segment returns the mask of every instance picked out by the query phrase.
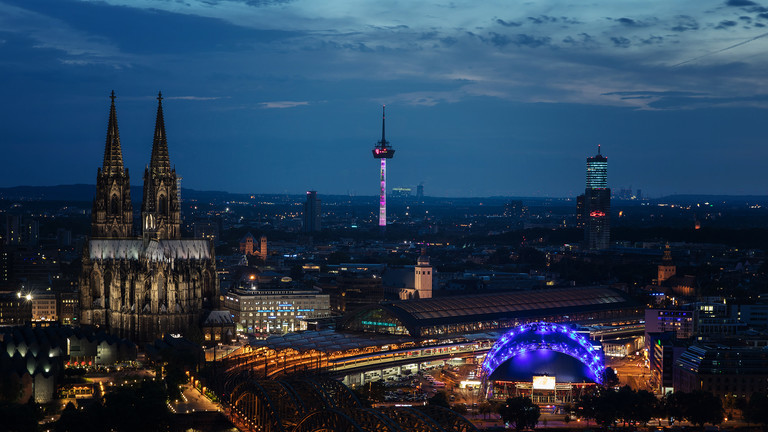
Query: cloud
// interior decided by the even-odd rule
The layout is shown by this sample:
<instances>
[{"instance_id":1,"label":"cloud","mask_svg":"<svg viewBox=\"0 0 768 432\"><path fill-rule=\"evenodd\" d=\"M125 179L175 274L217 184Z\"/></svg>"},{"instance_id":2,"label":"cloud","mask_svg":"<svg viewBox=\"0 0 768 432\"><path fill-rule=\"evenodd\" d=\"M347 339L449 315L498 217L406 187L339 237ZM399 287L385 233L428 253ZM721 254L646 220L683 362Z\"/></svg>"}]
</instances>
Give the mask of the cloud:
<instances>
[{"instance_id":1,"label":"cloud","mask_svg":"<svg viewBox=\"0 0 768 432\"><path fill-rule=\"evenodd\" d=\"M480 37L484 42L488 42L497 47L505 47L508 45L513 45L519 47L526 47L537 48L549 44L551 40L548 36L539 37L527 34L522 34L508 35L491 32L489 34L489 38Z\"/></svg>"},{"instance_id":2,"label":"cloud","mask_svg":"<svg viewBox=\"0 0 768 432\"><path fill-rule=\"evenodd\" d=\"M496 23L506 27L517 27L521 26L521 23L513 21L507 21L500 19L496 19Z\"/></svg>"},{"instance_id":3,"label":"cloud","mask_svg":"<svg viewBox=\"0 0 768 432\"><path fill-rule=\"evenodd\" d=\"M33 48L40 49L50 49L61 51L63 55L59 60L62 64L75 65L107 64L116 67L128 67L137 59L124 54L113 44L104 38L81 31L72 27L63 21L34 11L6 4L0 2L0 27L5 32L15 33L29 38L35 41Z\"/></svg>"},{"instance_id":4,"label":"cloud","mask_svg":"<svg viewBox=\"0 0 768 432\"><path fill-rule=\"evenodd\" d=\"M638 26L638 22L632 19L624 17L617 19L616 21L624 25L631 26Z\"/></svg>"},{"instance_id":5,"label":"cloud","mask_svg":"<svg viewBox=\"0 0 768 432\"><path fill-rule=\"evenodd\" d=\"M750 0L728 0L725 2L726 6L740 7L749 6L754 6L758 4Z\"/></svg>"},{"instance_id":6,"label":"cloud","mask_svg":"<svg viewBox=\"0 0 768 432\"><path fill-rule=\"evenodd\" d=\"M537 17L530 17L526 18L534 24L538 24L553 23L558 21L559 20L555 17L548 16L544 15L541 15Z\"/></svg>"},{"instance_id":7,"label":"cloud","mask_svg":"<svg viewBox=\"0 0 768 432\"><path fill-rule=\"evenodd\" d=\"M262 108L269 109L278 109L291 108L301 106L309 105L309 101L273 101L269 102L263 102L259 104Z\"/></svg>"},{"instance_id":8,"label":"cloud","mask_svg":"<svg viewBox=\"0 0 768 432\"><path fill-rule=\"evenodd\" d=\"M719 23L720 24L714 28L719 29L724 29L732 27L737 25L737 21L725 20L724 20Z\"/></svg>"},{"instance_id":9,"label":"cloud","mask_svg":"<svg viewBox=\"0 0 768 432\"><path fill-rule=\"evenodd\" d=\"M679 15L675 17L676 24L671 28L672 31L679 32L683 32L695 30L699 30L699 25L696 19L690 16L684 15Z\"/></svg>"},{"instance_id":10,"label":"cloud","mask_svg":"<svg viewBox=\"0 0 768 432\"><path fill-rule=\"evenodd\" d=\"M623 37L611 37L611 40L615 46L625 48L630 46L631 45L631 41L627 38Z\"/></svg>"}]
</instances>

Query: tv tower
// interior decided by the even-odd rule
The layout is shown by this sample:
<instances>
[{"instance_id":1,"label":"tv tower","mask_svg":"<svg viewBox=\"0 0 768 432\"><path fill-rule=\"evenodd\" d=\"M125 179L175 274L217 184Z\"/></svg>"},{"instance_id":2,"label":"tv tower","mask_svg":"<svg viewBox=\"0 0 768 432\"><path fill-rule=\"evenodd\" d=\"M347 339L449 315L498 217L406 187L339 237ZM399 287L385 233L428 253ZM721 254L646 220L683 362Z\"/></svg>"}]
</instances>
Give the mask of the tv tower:
<instances>
[{"instance_id":1,"label":"tv tower","mask_svg":"<svg viewBox=\"0 0 768 432\"><path fill-rule=\"evenodd\" d=\"M382 135L381 140L377 143L372 151L375 159L381 159L380 182L380 199L379 222L379 226L385 228L386 226L386 160L393 158L395 151L385 139L385 104L382 107Z\"/></svg>"}]
</instances>

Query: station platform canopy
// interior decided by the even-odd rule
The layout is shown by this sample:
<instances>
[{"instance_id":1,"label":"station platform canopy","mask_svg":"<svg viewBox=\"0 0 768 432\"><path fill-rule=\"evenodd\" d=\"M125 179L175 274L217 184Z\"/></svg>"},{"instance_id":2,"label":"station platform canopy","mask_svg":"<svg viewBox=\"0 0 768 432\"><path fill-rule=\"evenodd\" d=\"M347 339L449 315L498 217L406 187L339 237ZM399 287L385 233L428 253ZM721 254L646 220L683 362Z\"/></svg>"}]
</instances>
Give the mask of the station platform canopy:
<instances>
[{"instance_id":1,"label":"station platform canopy","mask_svg":"<svg viewBox=\"0 0 768 432\"><path fill-rule=\"evenodd\" d=\"M531 321L568 322L583 324L598 324L615 322L619 320L629 321L642 316L642 307L622 292L602 286L546 289L488 294L385 302L355 310L344 317L340 327L343 331L364 332L410 336L416 338L438 337L456 334L480 333L509 328Z\"/></svg>"},{"instance_id":2,"label":"station platform canopy","mask_svg":"<svg viewBox=\"0 0 768 432\"><path fill-rule=\"evenodd\" d=\"M318 331L309 331L298 333L288 333L284 335L275 335L263 340L255 340L249 343L252 348L262 347L278 351L289 349L293 349L300 352L315 351L326 353L330 353L354 350L364 350L368 348L379 348L384 345L400 346L404 344L413 345L413 338L376 334L357 334L338 332L331 330L322 330Z\"/></svg>"}]
</instances>

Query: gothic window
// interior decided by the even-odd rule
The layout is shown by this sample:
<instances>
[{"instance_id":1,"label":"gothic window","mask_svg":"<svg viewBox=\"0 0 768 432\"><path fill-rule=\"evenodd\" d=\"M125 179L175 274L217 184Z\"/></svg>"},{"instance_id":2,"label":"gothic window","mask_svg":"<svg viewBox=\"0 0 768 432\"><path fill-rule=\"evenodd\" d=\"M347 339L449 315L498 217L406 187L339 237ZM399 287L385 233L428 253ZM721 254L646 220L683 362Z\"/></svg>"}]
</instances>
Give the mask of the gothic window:
<instances>
[{"instance_id":1,"label":"gothic window","mask_svg":"<svg viewBox=\"0 0 768 432\"><path fill-rule=\"evenodd\" d=\"M168 206L167 199L164 195L160 195L158 202L158 210L160 214L167 215L168 213Z\"/></svg>"},{"instance_id":2,"label":"gothic window","mask_svg":"<svg viewBox=\"0 0 768 432\"><path fill-rule=\"evenodd\" d=\"M110 213L112 215L118 215L119 211L119 202L117 194L113 194L111 198Z\"/></svg>"},{"instance_id":3,"label":"gothic window","mask_svg":"<svg viewBox=\"0 0 768 432\"><path fill-rule=\"evenodd\" d=\"M98 273L92 273L90 286L91 296L90 300L97 299L102 296L102 286L101 286Z\"/></svg>"}]
</instances>

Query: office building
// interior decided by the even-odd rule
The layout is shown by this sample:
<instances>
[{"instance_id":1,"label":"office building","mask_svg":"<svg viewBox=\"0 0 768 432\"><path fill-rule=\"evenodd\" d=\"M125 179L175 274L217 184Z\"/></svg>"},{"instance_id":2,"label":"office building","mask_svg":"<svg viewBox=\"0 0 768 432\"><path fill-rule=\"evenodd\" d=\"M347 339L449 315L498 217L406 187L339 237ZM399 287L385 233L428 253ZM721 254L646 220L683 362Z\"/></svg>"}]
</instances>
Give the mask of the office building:
<instances>
[{"instance_id":1,"label":"office building","mask_svg":"<svg viewBox=\"0 0 768 432\"><path fill-rule=\"evenodd\" d=\"M307 196L304 204L303 223L303 232L307 233L316 232L321 230L321 201L317 196L317 191L307 191Z\"/></svg>"},{"instance_id":2,"label":"office building","mask_svg":"<svg viewBox=\"0 0 768 432\"><path fill-rule=\"evenodd\" d=\"M238 332L270 334L282 334L295 331L306 330L306 319L330 316L330 302L329 295L323 294L318 290L295 287L288 278L283 278L278 275L270 281L262 275L250 275L245 273L240 279L237 287L228 291L223 297L223 308L230 313Z\"/></svg>"},{"instance_id":3,"label":"office building","mask_svg":"<svg viewBox=\"0 0 768 432\"><path fill-rule=\"evenodd\" d=\"M600 146L598 146L598 155L587 158L586 183L584 198L584 212L583 217L585 233L585 248L589 250L601 250L608 249L610 245L610 204L611 192L607 185L607 158L601 154Z\"/></svg>"}]
</instances>

